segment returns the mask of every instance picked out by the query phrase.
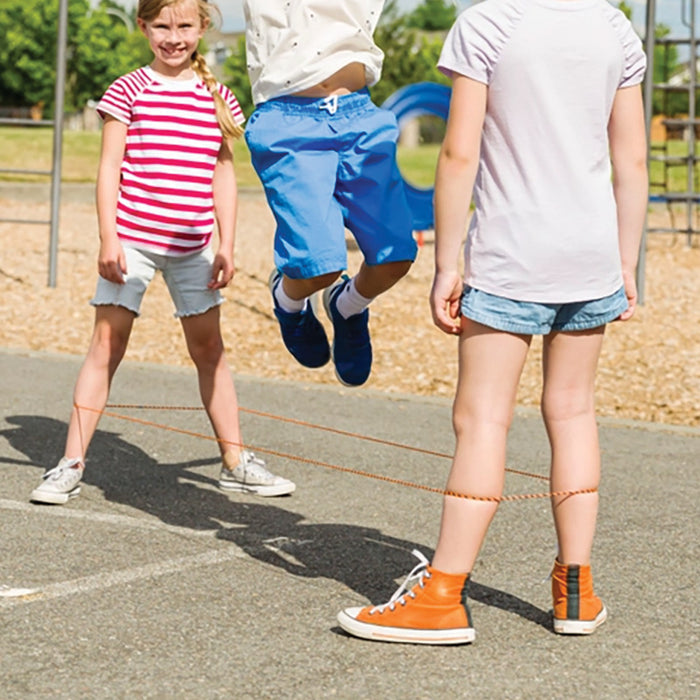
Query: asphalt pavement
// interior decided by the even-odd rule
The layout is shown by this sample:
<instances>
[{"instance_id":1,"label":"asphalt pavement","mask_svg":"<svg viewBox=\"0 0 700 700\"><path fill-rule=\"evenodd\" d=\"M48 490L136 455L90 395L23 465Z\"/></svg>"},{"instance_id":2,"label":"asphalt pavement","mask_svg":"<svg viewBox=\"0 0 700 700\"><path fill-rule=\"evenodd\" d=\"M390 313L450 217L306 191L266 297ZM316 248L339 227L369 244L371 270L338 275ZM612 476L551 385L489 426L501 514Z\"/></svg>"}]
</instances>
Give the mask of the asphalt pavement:
<instances>
[{"instance_id":1,"label":"asphalt pavement","mask_svg":"<svg viewBox=\"0 0 700 700\"><path fill-rule=\"evenodd\" d=\"M698 526L700 429L600 420L603 469L600 517L593 562L596 588L611 612L607 623L591 638L558 637L551 630L548 576L556 550L547 498L501 504L474 570L471 605L477 637L472 646L444 647L380 644L347 637L336 625L336 613L345 606L385 602L414 564L413 548L431 557L438 531L441 502L439 493L368 476L375 475L437 489L444 487L453 443L449 400L237 377L245 443L265 456L271 469L296 481L297 491L289 497L267 498L218 491L218 452L199 402L194 370L124 363L115 379L110 403L148 407L109 409L117 415L103 417L89 453L81 495L64 506L40 506L27 500L45 470L61 456L79 357L0 350L0 465L5 485L0 496L0 696L5 699L69 698L700 698L698 663ZM508 467L536 474L546 474L549 448L538 414L518 410L509 439ZM546 482L510 473L506 493L530 493L546 490Z\"/></svg>"}]
</instances>

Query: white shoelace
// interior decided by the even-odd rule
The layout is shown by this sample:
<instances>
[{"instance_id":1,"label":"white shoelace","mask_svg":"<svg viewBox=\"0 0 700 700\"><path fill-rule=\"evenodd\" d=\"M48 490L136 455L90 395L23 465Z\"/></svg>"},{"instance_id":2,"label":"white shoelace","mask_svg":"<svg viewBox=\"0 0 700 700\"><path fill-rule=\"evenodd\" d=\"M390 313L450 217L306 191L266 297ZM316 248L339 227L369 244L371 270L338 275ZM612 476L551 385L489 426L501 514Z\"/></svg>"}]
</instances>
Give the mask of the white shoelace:
<instances>
[{"instance_id":1,"label":"white shoelace","mask_svg":"<svg viewBox=\"0 0 700 700\"><path fill-rule=\"evenodd\" d=\"M429 562L425 556L418 550L414 549L411 553L419 559L419 563L411 571L387 603L372 607L369 611L370 616L376 612L383 613L387 608L393 612L398 604L406 605L406 596L415 599L416 595L413 589L418 584L422 589L424 586L424 579L430 578L430 574L427 570Z\"/></svg>"},{"instance_id":2,"label":"white shoelace","mask_svg":"<svg viewBox=\"0 0 700 700\"><path fill-rule=\"evenodd\" d=\"M265 463L261 458L257 458L253 452L245 451L242 455L243 471L245 480L249 475L255 479L263 481L272 481L275 477L266 467Z\"/></svg>"},{"instance_id":3,"label":"white shoelace","mask_svg":"<svg viewBox=\"0 0 700 700\"><path fill-rule=\"evenodd\" d=\"M75 466L81 463L81 459L74 459L68 460L62 459L57 466L46 472L42 477L43 480L51 479L54 481L59 481L66 476L72 477L73 475L66 470L75 469ZM81 472L83 468L79 468Z\"/></svg>"},{"instance_id":4,"label":"white shoelace","mask_svg":"<svg viewBox=\"0 0 700 700\"><path fill-rule=\"evenodd\" d=\"M334 115L337 111L338 107L338 95L331 95L324 99L319 105L319 110L327 110L330 115Z\"/></svg>"}]
</instances>

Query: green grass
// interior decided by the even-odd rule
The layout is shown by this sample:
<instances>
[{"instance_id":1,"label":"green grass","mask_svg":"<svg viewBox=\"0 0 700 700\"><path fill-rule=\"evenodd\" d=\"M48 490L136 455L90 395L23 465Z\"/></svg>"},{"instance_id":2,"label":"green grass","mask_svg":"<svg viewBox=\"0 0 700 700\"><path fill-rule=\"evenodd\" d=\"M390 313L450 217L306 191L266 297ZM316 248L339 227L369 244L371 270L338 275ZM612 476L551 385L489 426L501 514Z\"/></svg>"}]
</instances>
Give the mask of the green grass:
<instances>
[{"instance_id":1,"label":"green grass","mask_svg":"<svg viewBox=\"0 0 700 700\"><path fill-rule=\"evenodd\" d=\"M653 160L650 164L650 180L651 184L650 191L654 193L664 192L664 187L653 183L661 183L667 181L667 189L671 192L684 192L688 191L687 174L687 169L686 165L669 167L665 179L664 174L664 164ZM652 143L652 154L665 154L671 156L688 156L688 145L685 141L668 141L664 150L664 143ZM700 183L700 164L696 164L694 175L694 190L697 191ZM696 154L700 154L700 145L696 145Z\"/></svg>"},{"instance_id":2,"label":"green grass","mask_svg":"<svg viewBox=\"0 0 700 700\"><path fill-rule=\"evenodd\" d=\"M17 127L1 126L0 131L0 169L35 170L48 171L51 167L53 147L53 133L50 128L38 127ZM98 132L65 131L63 137L62 166L62 183L95 183L99 160L101 136ZM238 183L240 187L260 187L258 178L251 165L249 152L245 143L242 139L234 143L234 158ZM19 182L39 182L48 180L46 176L0 172L0 180Z\"/></svg>"},{"instance_id":3,"label":"green grass","mask_svg":"<svg viewBox=\"0 0 700 700\"><path fill-rule=\"evenodd\" d=\"M53 131L48 127L20 127L0 126L0 169L48 171L51 167L53 144ZM98 167L101 135L97 132L64 131L63 140L62 167L62 181L66 183L94 183ZM431 187L434 182L434 174L439 146L433 144L416 148L400 148L398 159L402 173L409 182L420 187ZM234 158L238 185L243 188L260 188L260 183L250 161L250 154L244 140L240 139L234 143ZM47 176L0 172L0 181L29 182L47 181Z\"/></svg>"},{"instance_id":4,"label":"green grass","mask_svg":"<svg viewBox=\"0 0 700 700\"><path fill-rule=\"evenodd\" d=\"M402 175L407 182L417 187L428 188L434 186L435 174L440 144L428 144L412 148L399 146L397 159Z\"/></svg>"},{"instance_id":5,"label":"green grass","mask_svg":"<svg viewBox=\"0 0 700 700\"><path fill-rule=\"evenodd\" d=\"M51 165L53 133L51 129L42 127L20 127L0 126L0 169L23 169L49 171ZM83 132L65 131L63 139L62 181L68 183L94 183L98 166L100 147L100 134L96 132ZM399 146L398 161L402 174L406 180L415 186L428 188L433 187L439 144L433 143L412 148ZM250 155L244 140L240 139L234 143L234 155L237 179L241 188L259 188L260 184L250 162ZM687 190L686 168L675 166L668 170L669 191L682 192ZM30 182L47 181L47 176L0 172L0 181ZM672 141L667 144L669 155L687 155L687 143L680 141ZM651 162L651 183L663 181L663 163ZM695 171L695 190L700 182L700 163ZM659 192L663 188L652 185L651 192Z\"/></svg>"},{"instance_id":6,"label":"green grass","mask_svg":"<svg viewBox=\"0 0 700 700\"><path fill-rule=\"evenodd\" d=\"M0 154L0 169L34 170L43 171L50 171L53 148L53 133L51 129L39 127L0 127L0 140L2 147ZM99 155L100 143L100 133L65 132L63 144L63 182L94 182ZM0 179L27 182L44 181L46 177L35 175L7 173L0 173Z\"/></svg>"}]
</instances>

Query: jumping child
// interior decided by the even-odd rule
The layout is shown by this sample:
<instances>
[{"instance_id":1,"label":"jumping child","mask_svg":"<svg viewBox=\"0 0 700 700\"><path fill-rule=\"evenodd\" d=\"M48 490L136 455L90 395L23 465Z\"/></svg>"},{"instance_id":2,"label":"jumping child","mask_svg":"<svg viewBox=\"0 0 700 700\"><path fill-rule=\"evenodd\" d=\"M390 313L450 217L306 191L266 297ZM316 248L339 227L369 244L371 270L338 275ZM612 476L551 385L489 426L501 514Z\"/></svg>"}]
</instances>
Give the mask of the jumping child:
<instances>
[{"instance_id":1,"label":"jumping child","mask_svg":"<svg viewBox=\"0 0 700 700\"><path fill-rule=\"evenodd\" d=\"M551 448L551 485L552 505L559 550L552 571L553 629L559 634L591 634L607 617L606 607L593 591L590 562L598 504L600 456L594 405L595 375L606 323L631 318L637 301L635 271L647 203L646 137L640 86L646 65L641 43L624 15L604 0L489 0L464 10L447 36L438 67L454 80L450 111L436 177L436 250L431 305L434 321L443 332L459 335L459 373L453 412L456 449L445 492L440 535L432 562L422 561L414 572L419 583L405 587L386 605L347 609L339 614L339 624L352 635L385 641L442 644L470 643L475 635L467 600L469 576L503 491L507 434L512 418L520 376L533 335L543 335L543 387L541 408ZM459 261L472 190L475 208L466 239L464 275L460 274Z\"/></svg>"},{"instance_id":2,"label":"jumping child","mask_svg":"<svg viewBox=\"0 0 700 700\"><path fill-rule=\"evenodd\" d=\"M269 281L274 309L286 347L301 365L312 368L325 365L332 356L339 381L348 386L362 385L370 376L372 360L368 307L372 300L393 286L409 270L417 249L412 233L412 221L396 159L397 123L393 114L372 104L367 88L379 80L384 55L372 39L385 0L338 0L326 3L309 0L244 0L247 58L255 110L246 127L246 137L254 167L261 180L276 223L274 250L275 267ZM364 259L355 277L340 276L347 265L346 228L354 235ZM332 349L310 302L311 295L322 290L324 306L333 326Z\"/></svg>"},{"instance_id":3,"label":"jumping child","mask_svg":"<svg viewBox=\"0 0 700 700\"><path fill-rule=\"evenodd\" d=\"M270 473L261 459L241 446L237 397L225 356L220 327L221 290L234 276L233 256L236 212L236 185L230 140L243 134L243 116L234 94L216 81L196 47L210 22L213 6L205 0L139 0L137 22L155 55L152 63L114 81L96 108L104 121L97 185L97 208L100 240L98 288L91 304L95 306L95 323L91 343L76 383L64 457L45 476L29 498L35 502L62 504L79 493L86 451L108 398L112 379L122 359L147 286L159 269L163 274L181 322L189 353L197 369L201 398L219 443L223 464L218 484L223 489L273 496L294 492L295 483ZM214 256L210 244L216 220L220 246Z\"/></svg>"}]
</instances>

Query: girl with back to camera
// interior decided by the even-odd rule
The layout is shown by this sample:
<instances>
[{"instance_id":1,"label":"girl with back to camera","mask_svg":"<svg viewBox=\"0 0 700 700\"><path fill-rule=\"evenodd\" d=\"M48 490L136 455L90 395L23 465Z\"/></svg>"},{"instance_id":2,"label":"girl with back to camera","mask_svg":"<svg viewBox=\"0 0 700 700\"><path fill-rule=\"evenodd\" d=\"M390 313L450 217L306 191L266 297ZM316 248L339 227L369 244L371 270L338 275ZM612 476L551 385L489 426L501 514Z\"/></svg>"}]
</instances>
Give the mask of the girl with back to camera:
<instances>
[{"instance_id":1,"label":"girl with back to camera","mask_svg":"<svg viewBox=\"0 0 700 700\"><path fill-rule=\"evenodd\" d=\"M470 574L503 490L507 433L511 422L519 379L533 335L543 335L543 387L541 408L551 448L551 488L552 504L558 549L552 572L553 628L559 634L591 634L607 617L606 607L594 593L590 563L597 514L600 455L594 405L595 375L606 323L631 318L637 301L635 271L647 202L646 138L640 85L646 65L641 43L628 20L605 0L487 0L462 12L446 39L438 66L454 81L445 141L439 158L435 192L436 233L435 274L430 298L434 322L443 332L459 335L459 373L453 412L456 446L444 500L439 540L431 564L422 556L416 586L401 588L386 605L347 609L339 614L339 624L352 635L385 641L443 644L470 643L475 635L467 600ZM475 210L467 233L464 276L458 265L470 203L465 193L473 193Z\"/></svg>"},{"instance_id":2,"label":"girl with back to camera","mask_svg":"<svg viewBox=\"0 0 700 700\"><path fill-rule=\"evenodd\" d=\"M153 62L114 81L96 108L104 121L97 185L97 207L100 241L97 291L91 303L95 306L95 322L91 343L76 383L64 456L56 467L48 471L30 497L35 502L62 504L79 493L85 455L108 398L111 381L124 354L145 290L157 271L161 271L171 294L199 380L200 395L220 446L223 464L218 484L223 489L273 496L291 493L296 485L269 472L261 459L242 447L236 393L225 355L220 329L221 289L232 280L236 208L236 185L230 141L242 134L243 113L232 91L217 82L196 47L210 22L213 6L205 0L139 0L136 19L154 54ZM215 255L209 245L217 223L219 244Z\"/></svg>"}]
</instances>

